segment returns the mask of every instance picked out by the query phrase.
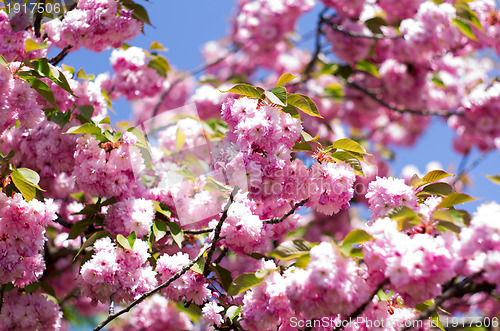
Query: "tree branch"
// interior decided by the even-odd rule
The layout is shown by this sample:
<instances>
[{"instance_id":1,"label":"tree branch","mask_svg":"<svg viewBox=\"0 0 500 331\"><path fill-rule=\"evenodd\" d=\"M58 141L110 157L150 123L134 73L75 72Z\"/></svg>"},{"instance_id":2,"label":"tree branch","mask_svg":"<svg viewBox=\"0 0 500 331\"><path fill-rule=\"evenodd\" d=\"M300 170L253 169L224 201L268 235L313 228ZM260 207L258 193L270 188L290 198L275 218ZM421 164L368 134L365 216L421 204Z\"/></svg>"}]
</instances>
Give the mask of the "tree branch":
<instances>
[{"instance_id":1,"label":"tree branch","mask_svg":"<svg viewBox=\"0 0 500 331\"><path fill-rule=\"evenodd\" d=\"M268 224L275 224L279 223L283 221L290 216L300 207L301 207L306 204L309 200L309 198L307 198L298 203L294 205L292 209L280 218L274 218L263 221L263 223Z\"/></svg>"},{"instance_id":2,"label":"tree branch","mask_svg":"<svg viewBox=\"0 0 500 331\"><path fill-rule=\"evenodd\" d=\"M35 36L38 38L42 37L41 36L41 31L40 33L41 25L41 21L43 17L43 14L45 10L45 6L46 0L41 0L36 4L37 12L34 23Z\"/></svg>"},{"instance_id":3,"label":"tree branch","mask_svg":"<svg viewBox=\"0 0 500 331\"><path fill-rule=\"evenodd\" d=\"M368 299L351 314L348 318L344 319L344 321L348 321L355 320L358 316L362 314L366 308L372 301L374 297L378 292L380 290L387 284L389 283L389 279L384 279L386 280L382 281L370 295ZM338 331L342 329L343 327L342 325L346 323L340 323L340 325L333 331Z\"/></svg>"},{"instance_id":4,"label":"tree branch","mask_svg":"<svg viewBox=\"0 0 500 331\"><path fill-rule=\"evenodd\" d=\"M74 46L70 45L61 50L61 52L52 58L48 60L52 65L56 65L60 63L66 56L73 47Z\"/></svg>"},{"instance_id":5,"label":"tree branch","mask_svg":"<svg viewBox=\"0 0 500 331\"><path fill-rule=\"evenodd\" d=\"M330 21L326 21L326 24L334 30L345 35L352 37L358 38L373 39L377 40L390 39L400 39L405 37L402 35L391 36L387 36L382 34L378 34L368 35L360 34L340 29L337 25L334 24Z\"/></svg>"},{"instance_id":6,"label":"tree branch","mask_svg":"<svg viewBox=\"0 0 500 331\"><path fill-rule=\"evenodd\" d=\"M322 34L322 26L325 21L324 16L323 16L326 12L328 8L324 8L319 15L315 36L315 50L312 57L310 61L305 68L303 73L304 77L301 81L302 82L306 81L309 79L315 64L319 57L319 55L321 51L321 45L320 38Z\"/></svg>"},{"instance_id":7,"label":"tree branch","mask_svg":"<svg viewBox=\"0 0 500 331\"><path fill-rule=\"evenodd\" d=\"M117 312L118 313L111 314L92 331L96 331L101 330L105 326L118 317L130 311L134 307L143 301L150 296L156 293L169 286L173 282L179 278L191 268L205 253L209 247L208 245L204 245L204 246L200 251L197 257L192 260L185 266L179 271L162 284L154 289L142 295L142 296L135 300L125 308Z\"/></svg>"},{"instance_id":8,"label":"tree branch","mask_svg":"<svg viewBox=\"0 0 500 331\"><path fill-rule=\"evenodd\" d=\"M455 177L452 183L455 184L465 173L469 172L475 168L491 154L492 150L489 150L483 153L470 164L466 166L463 167Z\"/></svg>"},{"instance_id":9,"label":"tree branch","mask_svg":"<svg viewBox=\"0 0 500 331\"><path fill-rule=\"evenodd\" d=\"M227 219L228 210L233 201L235 196L239 189L238 187L235 187L229 197L229 200L225 207L222 215L215 229L211 247L207 255L204 268L204 273L205 278L208 274L210 269L209 268L213 254L216 248L217 242L219 241L223 223Z\"/></svg>"},{"instance_id":10,"label":"tree branch","mask_svg":"<svg viewBox=\"0 0 500 331\"><path fill-rule=\"evenodd\" d=\"M427 319L433 315L439 308L444 302L454 297L458 297L468 293L468 289L472 285L472 281L482 273L480 272L475 274L470 277L464 279L460 282L452 286L448 289L439 297L435 299L434 304L424 311L413 320L416 321L422 321ZM407 331L413 327L412 323L407 323L409 324L399 331Z\"/></svg>"},{"instance_id":11,"label":"tree branch","mask_svg":"<svg viewBox=\"0 0 500 331\"><path fill-rule=\"evenodd\" d=\"M373 93L362 87L356 83L345 80L345 84L361 92L373 100L385 107L389 109L402 114L405 113L410 113L416 115L427 116L431 116L435 115L448 117L454 115L463 116L463 114L454 112L446 112L448 111L438 112L431 111L424 109L420 110L410 109L403 109L396 107L392 106L383 100Z\"/></svg>"}]
</instances>

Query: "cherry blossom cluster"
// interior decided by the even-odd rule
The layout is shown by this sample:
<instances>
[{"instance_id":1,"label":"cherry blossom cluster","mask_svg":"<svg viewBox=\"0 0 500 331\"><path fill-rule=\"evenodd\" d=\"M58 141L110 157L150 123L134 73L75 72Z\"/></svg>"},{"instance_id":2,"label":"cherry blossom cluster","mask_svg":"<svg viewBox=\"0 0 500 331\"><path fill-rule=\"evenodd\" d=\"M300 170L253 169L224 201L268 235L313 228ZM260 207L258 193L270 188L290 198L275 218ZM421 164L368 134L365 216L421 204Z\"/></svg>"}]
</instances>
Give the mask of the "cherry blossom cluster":
<instances>
[{"instance_id":1,"label":"cherry blossom cluster","mask_svg":"<svg viewBox=\"0 0 500 331\"><path fill-rule=\"evenodd\" d=\"M157 284L156 274L148 262L149 255L147 243L139 239L136 240L131 250L124 249L115 245L107 236L96 241L94 245L94 254L91 259L82 265L79 278L81 285L82 292L85 296L90 297L96 304L98 300L103 303L116 302L130 302L138 297L154 288Z\"/></svg>"},{"instance_id":2,"label":"cherry blossom cluster","mask_svg":"<svg viewBox=\"0 0 500 331\"><path fill-rule=\"evenodd\" d=\"M136 176L141 173L144 167L144 162L138 148L134 145L137 140L131 133L125 133L123 138L122 143L118 142L118 147L108 150L104 149L102 145L94 136L87 134L78 139L74 157L75 161L75 167L73 171L73 175L79 188L93 196L107 196L126 197L131 195L140 188L139 184L136 180ZM126 136L132 137L127 141Z\"/></svg>"},{"instance_id":3,"label":"cherry blossom cluster","mask_svg":"<svg viewBox=\"0 0 500 331\"><path fill-rule=\"evenodd\" d=\"M149 233L153 222L155 210L152 201L143 199L126 198L125 200L117 202L108 209L106 217L106 227L111 234L121 234L127 237L128 236L135 231L137 237L143 237Z\"/></svg>"},{"instance_id":4,"label":"cherry blossom cluster","mask_svg":"<svg viewBox=\"0 0 500 331\"><path fill-rule=\"evenodd\" d=\"M39 330L43 331L60 330L62 326L62 319L63 315L59 306L45 295L35 294L21 294L14 290L4 294L2 308L0 315L2 322L0 326L0 330L4 331L11 330Z\"/></svg>"},{"instance_id":5,"label":"cherry blossom cluster","mask_svg":"<svg viewBox=\"0 0 500 331\"><path fill-rule=\"evenodd\" d=\"M185 297L187 302L191 301L198 305L203 304L211 294L211 290L208 288L208 284L204 276L201 274L190 269L163 291L167 298L175 302L179 302ZM180 252L174 255L164 254L158 258L157 263L156 271L160 274L160 278L162 282L166 281L190 262L190 258L188 254Z\"/></svg>"},{"instance_id":6,"label":"cherry blossom cluster","mask_svg":"<svg viewBox=\"0 0 500 331\"><path fill-rule=\"evenodd\" d=\"M5 284L12 282L17 287L23 287L39 279L45 269L45 262L43 257L40 253L44 246L47 239L45 235L47 226L53 222L50 222L56 219L56 207L50 199L46 199L45 203L37 200L25 201L21 194L15 193L13 197L9 197L0 191L0 208L3 212L0 216L0 283Z\"/></svg>"},{"instance_id":7,"label":"cherry blossom cluster","mask_svg":"<svg viewBox=\"0 0 500 331\"><path fill-rule=\"evenodd\" d=\"M364 258L373 279L382 278L388 278L392 286L402 297L405 304L410 307L439 295L442 291L441 285L456 275L454 268L456 257L453 246L456 240L454 234L448 232L436 237L431 235L418 233L413 235L409 238L407 234L398 231L396 222L388 218L382 218L377 220L365 229L376 239L363 245Z\"/></svg>"},{"instance_id":8,"label":"cherry blossom cluster","mask_svg":"<svg viewBox=\"0 0 500 331\"><path fill-rule=\"evenodd\" d=\"M391 209L398 206L405 206L413 209L417 207L417 198L415 190L411 187L405 184L403 179L399 179L390 177L377 177L377 179L369 183L368 190L366 196L372 215L372 219L375 219L384 215Z\"/></svg>"},{"instance_id":9,"label":"cherry blossom cluster","mask_svg":"<svg viewBox=\"0 0 500 331\"><path fill-rule=\"evenodd\" d=\"M78 1L77 8L66 13L62 20L56 19L46 23L44 26L44 30L53 44L60 48L64 48L70 46L75 50L83 47L96 52L100 52L111 46L116 48L121 47L124 41L131 39L140 33L142 27L142 23L135 19L131 18L132 11L120 7L116 0L108 0L100 1L88 0Z\"/></svg>"}]
</instances>

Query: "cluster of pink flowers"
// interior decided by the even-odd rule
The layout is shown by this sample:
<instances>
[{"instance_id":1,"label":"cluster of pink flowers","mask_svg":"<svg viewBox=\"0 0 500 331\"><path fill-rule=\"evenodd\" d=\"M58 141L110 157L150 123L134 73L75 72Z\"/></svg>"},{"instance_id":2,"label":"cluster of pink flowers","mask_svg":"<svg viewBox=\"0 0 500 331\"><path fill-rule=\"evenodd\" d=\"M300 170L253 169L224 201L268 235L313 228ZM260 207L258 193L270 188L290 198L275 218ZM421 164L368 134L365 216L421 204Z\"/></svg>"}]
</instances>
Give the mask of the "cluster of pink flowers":
<instances>
[{"instance_id":1,"label":"cluster of pink flowers","mask_svg":"<svg viewBox=\"0 0 500 331\"><path fill-rule=\"evenodd\" d=\"M455 270L456 256L453 249L457 239L453 233L448 232L436 237L431 235L418 233L410 237L406 233L397 232L397 222L393 221L388 218L382 218L377 220L365 229L376 239L363 244L364 258L373 279L381 279L388 278L393 289L401 295L406 306L412 306L437 296L442 292L441 285L456 275Z\"/></svg>"},{"instance_id":2,"label":"cluster of pink flowers","mask_svg":"<svg viewBox=\"0 0 500 331\"><path fill-rule=\"evenodd\" d=\"M454 142L455 149L462 153L467 153L473 146L477 146L480 150L485 151L500 147L500 123L499 119L500 109L498 105L500 98L500 83L494 81L490 87L482 83L472 90L468 96L463 99L459 109L460 115L453 116L448 120L449 125L457 131L458 136Z\"/></svg>"},{"instance_id":3,"label":"cluster of pink flowers","mask_svg":"<svg viewBox=\"0 0 500 331\"><path fill-rule=\"evenodd\" d=\"M156 70L147 66L147 58L144 50L137 47L130 47L127 49L119 49L112 52L110 60L114 73L112 78L104 83L110 93L111 98L116 99L122 94L128 100L135 100L147 97L153 97L161 91L163 85L164 79Z\"/></svg>"},{"instance_id":4,"label":"cluster of pink flowers","mask_svg":"<svg viewBox=\"0 0 500 331\"><path fill-rule=\"evenodd\" d=\"M310 252L310 261L306 269L291 267L284 274L286 285L286 294L290 302L290 307L307 318L315 318L321 316L335 316L339 314L347 316L368 299L371 287L364 277L365 271L359 267L354 260L344 257L335 246L327 242L323 242L313 247Z\"/></svg>"},{"instance_id":5,"label":"cluster of pink flowers","mask_svg":"<svg viewBox=\"0 0 500 331\"><path fill-rule=\"evenodd\" d=\"M155 211L152 200L126 198L125 200L117 202L108 209L105 222L106 224L106 229L113 234L121 234L127 237L131 232L135 231L137 237L143 237L149 233L153 222Z\"/></svg>"},{"instance_id":6,"label":"cluster of pink flowers","mask_svg":"<svg viewBox=\"0 0 500 331\"><path fill-rule=\"evenodd\" d=\"M8 15L3 9L0 13L0 54L8 61L22 61L22 59L32 59L47 56L47 49L43 48L26 53L25 45L26 39L31 39L37 42L41 42L42 39L36 37L32 29L24 30L24 28L30 26L29 22L17 22L14 17L10 20ZM22 20L26 16L21 13L18 15L14 15L18 17Z\"/></svg>"},{"instance_id":7,"label":"cluster of pink flowers","mask_svg":"<svg viewBox=\"0 0 500 331\"><path fill-rule=\"evenodd\" d=\"M148 244L140 239L136 240L131 251L120 247L116 247L109 237L99 239L95 242L93 247L95 252L91 259L84 264L81 268L79 278L83 295L91 298L95 304L98 300L103 303L109 303L111 299L115 302L130 302L145 293L153 289L157 284L156 273L149 264L148 259L150 255L148 252Z\"/></svg>"},{"instance_id":8,"label":"cluster of pink flowers","mask_svg":"<svg viewBox=\"0 0 500 331\"><path fill-rule=\"evenodd\" d=\"M373 43L372 39L354 37L346 35L336 30L327 24L325 33L328 40L331 44L333 50L340 59L350 64L356 64L357 62L366 58ZM368 36L372 35L371 31L361 22L348 19L342 20L342 21L337 18L331 19L331 24L334 24L338 29L355 34Z\"/></svg>"},{"instance_id":9,"label":"cluster of pink flowers","mask_svg":"<svg viewBox=\"0 0 500 331\"><path fill-rule=\"evenodd\" d=\"M500 289L500 225L498 221L500 214L500 205L494 202L490 202L480 206L472 219L469 227L464 227L460 233L460 245L458 255L464 260L458 265L458 270L469 276L475 273L483 271L481 277L488 282L497 286L497 290Z\"/></svg>"},{"instance_id":10,"label":"cluster of pink flowers","mask_svg":"<svg viewBox=\"0 0 500 331\"><path fill-rule=\"evenodd\" d=\"M17 77L13 76L12 72L16 70L19 64L12 64L9 66L0 65L0 133L15 124L18 119L23 127L33 128L44 119L44 114L41 107L36 101L37 92L32 89L29 83Z\"/></svg>"},{"instance_id":11,"label":"cluster of pink flowers","mask_svg":"<svg viewBox=\"0 0 500 331\"><path fill-rule=\"evenodd\" d=\"M307 205L322 213L330 215L338 213L340 210L345 209L349 206L349 202L353 196L354 192L353 185L355 181L355 175L353 169L346 163L328 163L314 163L311 169L311 185L313 189L309 191L310 197Z\"/></svg>"},{"instance_id":12,"label":"cluster of pink flowers","mask_svg":"<svg viewBox=\"0 0 500 331\"><path fill-rule=\"evenodd\" d=\"M132 12L123 8L119 8L119 3L115 0L103 0L99 1L91 0L83 0L78 2L77 8L66 13L62 21L58 19L47 22L44 26L44 30L50 41L59 48L64 48L70 46L75 50L83 47L98 52L102 51L111 46L116 48L121 47L123 42L132 38L141 33L142 23L130 17Z\"/></svg>"},{"instance_id":13,"label":"cluster of pink flowers","mask_svg":"<svg viewBox=\"0 0 500 331\"><path fill-rule=\"evenodd\" d=\"M188 314L179 310L174 304L161 295L155 294L140 304L130 313L124 317L125 320L111 326L111 331L130 331L139 330L162 331L192 330L194 326L191 321Z\"/></svg>"},{"instance_id":14,"label":"cluster of pink flowers","mask_svg":"<svg viewBox=\"0 0 500 331\"><path fill-rule=\"evenodd\" d=\"M416 192L409 186L404 183L404 180L390 177L377 177L377 179L369 184L368 191L366 195L372 215L372 220L382 216L394 207L402 206L406 206L412 209L417 208L417 201Z\"/></svg>"},{"instance_id":15,"label":"cluster of pink flowers","mask_svg":"<svg viewBox=\"0 0 500 331\"><path fill-rule=\"evenodd\" d=\"M282 0L270 2L265 0L246 0L240 2L240 5L233 29L232 38L236 43L242 45L244 50L250 57L252 61L263 66L269 66L279 54L286 51L288 47L286 41L286 34L292 32L299 17L306 12L312 9L316 0L306 0L294 1Z\"/></svg>"},{"instance_id":16,"label":"cluster of pink flowers","mask_svg":"<svg viewBox=\"0 0 500 331\"><path fill-rule=\"evenodd\" d=\"M186 302L192 301L197 305L203 304L211 294L211 292L208 288L208 283L203 275L192 270L189 270L165 289L163 291L169 299L175 302L180 302L185 296ZM164 254L158 258L156 270L160 275L161 281L164 282L178 272L190 262L190 258L188 254L179 252L177 254L173 255Z\"/></svg>"},{"instance_id":17,"label":"cluster of pink flowers","mask_svg":"<svg viewBox=\"0 0 500 331\"><path fill-rule=\"evenodd\" d=\"M223 319L220 313L225 310L224 309L223 307L218 305L215 301L209 301L209 302L205 304L202 310L202 315L205 322L210 325L214 325L219 326L223 323Z\"/></svg>"},{"instance_id":18,"label":"cluster of pink flowers","mask_svg":"<svg viewBox=\"0 0 500 331\"><path fill-rule=\"evenodd\" d=\"M262 330L275 329L280 325L285 324L292 315L293 317L293 312L290 307L290 302L287 296L286 279L277 272L271 272L262 283L257 286L246 293L243 299L242 314L244 318L243 323L245 329L254 331Z\"/></svg>"},{"instance_id":19,"label":"cluster of pink flowers","mask_svg":"<svg viewBox=\"0 0 500 331\"><path fill-rule=\"evenodd\" d=\"M117 148L112 148L109 152L100 147L100 143L94 136L87 134L78 139L74 157L75 161L75 166L73 174L80 189L93 196L109 197L113 196L118 197L124 197L131 196L139 187L136 177L142 172L145 166L139 148L134 145L137 140L131 133L125 133L121 142ZM131 136L131 140L125 139Z\"/></svg>"},{"instance_id":20,"label":"cluster of pink flowers","mask_svg":"<svg viewBox=\"0 0 500 331\"><path fill-rule=\"evenodd\" d=\"M46 296L37 294L19 294L14 290L4 294L2 308L0 315L1 322L0 327L0 331L21 330L28 330L51 331L61 329L62 313L58 305Z\"/></svg>"},{"instance_id":21,"label":"cluster of pink flowers","mask_svg":"<svg viewBox=\"0 0 500 331\"><path fill-rule=\"evenodd\" d=\"M38 280L41 276L45 268L45 263L43 257L40 253L44 246L46 240L45 233L45 227L49 225L52 221L56 219L56 207L51 199L47 199L44 203L37 200L33 200L28 202L23 199L22 195L17 193L11 198L0 192L0 209L2 212L0 216L0 283L5 284L12 282L16 287L23 287L32 282Z\"/></svg>"},{"instance_id":22,"label":"cluster of pink flowers","mask_svg":"<svg viewBox=\"0 0 500 331\"><path fill-rule=\"evenodd\" d=\"M221 234L224 238L221 242L224 246L236 252L243 253L250 253L266 247L266 242L263 238L263 224L258 215L255 214L255 204L247 198L248 193L244 194L238 194L235 198L235 200L228 209L227 218L223 225ZM218 220L215 220L210 224L216 226Z\"/></svg>"}]
</instances>

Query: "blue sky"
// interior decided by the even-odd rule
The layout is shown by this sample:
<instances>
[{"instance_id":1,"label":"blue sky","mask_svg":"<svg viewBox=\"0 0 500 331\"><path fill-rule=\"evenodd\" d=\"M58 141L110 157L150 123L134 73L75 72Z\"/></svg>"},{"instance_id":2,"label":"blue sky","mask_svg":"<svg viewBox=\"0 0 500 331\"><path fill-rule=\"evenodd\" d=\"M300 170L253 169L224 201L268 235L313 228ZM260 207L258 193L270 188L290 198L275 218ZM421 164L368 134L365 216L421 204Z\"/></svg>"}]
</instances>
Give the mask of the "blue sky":
<instances>
[{"instance_id":1,"label":"blue sky","mask_svg":"<svg viewBox=\"0 0 500 331\"><path fill-rule=\"evenodd\" d=\"M202 62L200 50L201 45L208 41L222 38L226 36L230 26L230 16L235 10L236 0L209 0L175 1L155 0L147 2L138 0L148 10L153 27L145 26L145 35L139 36L129 44L147 49L153 40L157 40L170 50L164 54L175 68L188 70L199 66ZM456 170L462 157L452 150L453 131L447 127L444 121L436 118L423 136L413 148L395 148L396 160L392 163L394 175L399 176L403 167L408 164L413 164L418 167L421 172L425 172L425 166L432 161L439 161L446 170L449 165L453 165ZM471 172L472 186L466 192L475 197L482 198L481 200L463 205L466 210L473 211L481 202L495 200L499 201L500 187L486 179L483 174L495 175L500 173L500 156L498 151L495 151ZM83 67L87 72L96 74L110 70L109 59L111 51L102 52L98 54L84 50L80 50L67 56L63 63L73 66L77 69ZM316 9L304 16L299 23L299 31L303 36L313 30L315 26L320 8ZM119 101L113 106L118 115L111 120L125 119L129 118L130 110L129 106L124 101ZM475 151L469 156L469 164L482 153ZM303 43L302 47L311 47L312 41Z\"/></svg>"}]
</instances>

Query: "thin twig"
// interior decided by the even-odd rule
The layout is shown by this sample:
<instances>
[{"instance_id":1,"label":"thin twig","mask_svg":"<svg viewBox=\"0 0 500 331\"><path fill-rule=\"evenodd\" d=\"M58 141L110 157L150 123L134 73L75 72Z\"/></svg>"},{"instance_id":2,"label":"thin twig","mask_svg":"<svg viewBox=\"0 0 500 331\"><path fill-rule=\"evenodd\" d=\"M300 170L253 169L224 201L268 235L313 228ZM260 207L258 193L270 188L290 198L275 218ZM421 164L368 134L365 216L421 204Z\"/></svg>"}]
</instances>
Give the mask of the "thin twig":
<instances>
[{"instance_id":1,"label":"thin twig","mask_svg":"<svg viewBox=\"0 0 500 331\"><path fill-rule=\"evenodd\" d=\"M73 47L72 45L68 45L68 46L64 48L61 52L52 58L48 60L52 65L56 65L60 63L65 57Z\"/></svg>"},{"instance_id":2,"label":"thin twig","mask_svg":"<svg viewBox=\"0 0 500 331\"><path fill-rule=\"evenodd\" d=\"M433 315L439 308L444 302L454 297L458 297L463 295L467 292L467 288L471 285L473 280L482 273L477 273L469 277L464 279L460 282L451 287L447 290L440 296L434 300L434 304L428 308L415 318L414 321L422 321L427 319ZM407 323L409 324L399 331L406 331L412 328L412 323Z\"/></svg>"},{"instance_id":3,"label":"thin twig","mask_svg":"<svg viewBox=\"0 0 500 331\"><path fill-rule=\"evenodd\" d=\"M303 77L302 81L305 81L309 79L315 64L319 57L319 55L321 51L321 44L322 26L325 21L324 17L323 16L327 10L327 8L324 8L319 15L315 36L315 50L312 57L310 61L305 68L303 73Z\"/></svg>"},{"instance_id":4,"label":"thin twig","mask_svg":"<svg viewBox=\"0 0 500 331\"><path fill-rule=\"evenodd\" d=\"M5 286L3 283L1 286L0 284L0 314L2 309L4 296Z\"/></svg>"},{"instance_id":5,"label":"thin twig","mask_svg":"<svg viewBox=\"0 0 500 331\"><path fill-rule=\"evenodd\" d=\"M222 215L216 227L214 232L214 236L212 240L212 244L206 258L204 269L204 276L206 277L209 272L209 268L213 254L216 248L217 242L219 241L223 223L226 219L228 214L228 210L232 203L237 192L240 189L236 186L233 190L225 207Z\"/></svg>"},{"instance_id":6,"label":"thin twig","mask_svg":"<svg viewBox=\"0 0 500 331\"><path fill-rule=\"evenodd\" d=\"M370 35L360 34L340 29L337 25L334 24L330 21L326 21L326 24L334 30L338 32L348 36L357 38L374 39L378 40L389 39L400 39L405 37L402 35L391 36L387 36L382 34L374 34Z\"/></svg>"},{"instance_id":7,"label":"thin twig","mask_svg":"<svg viewBox=\"0 0 500 331\"><path fill-rule=\"evenodd\" d=\"M464 174L469 172L475 168L491 154L492 150L489 150L483 153L470 164L466 166L463 167L455 177L453 181L454 185Z\"/></svg>"},{"instance_id":8,"label":"thin twig","mask_svg":"<svg viewBox=\"0 0 500 331\"><path fill-rule=\"evenodd\" d=\"M116 313L110 315L93 330L94 331L100 330L105 326L118 317L130 311L134 307L143 301L147 298L156 293L169 286L173 282L179 278L191 268L205 253L208 250L209 246L208 244L201 249L198 255L179 271L162 284L154 289L144 294L126 307Z\"/></svg>"},{"instance_id":9,"label":"thin twig","mask_svg":"<svg viewBox=\"0 0 500 331\"><path fill-rule=\"evenodd\" d=\"M350 314L348 318L344 319L344 321L348 321L355 320L358 316L362 314L366 308L372 301L375 295L377 295L378 291L382 289L385 285L389 283L388 279L383 280L370 295L368 299L351 314ZM333 331L337 331L341 330L346 323L340 323L340 325Z\"/></svg>"},{"instance_id":10,"label":"thin twig","mask_svg":"<svg viewBox=\"0 0 500 331\"><path fill-rule=\"evenodd\" d=\"M294 205L292 209L280 218L274 218L266 220L262 223L269 224L275 224L279 223L283 221L290 216L300 207L301 207L306 204L309 200L309 198L307 198L298 203Z\"/></svg>"},{"instance_id":11,"label":"thin twig","mask_svg":"<svg viewBox=\"0 0 500 331\"><path fill-rule=\"evenodd\" d=\"M418 110L412 109L405 109L407 108L402 109L397 107L392 106L371 92L357 84L353 82L345 81L346 85L347 85L361 92L383 106L389 109L399 113L410 113L415 115L428 116L433 116L435 115L448 117L454 115L463 116L463 114L454 112L449 112L445 111L441 112L436 112L425 109Z\"/></svg>"},{"instance_id":12,"label":"thin twig","mask_svg":"<svg viewBox=\"0 0 500 331\"><path fill-rule=\"evenodd\" d=\"M35 36L38 38L42 37L41 36L41 31L40 33L41 25L41 21L43 17L43 13L45 12L45 6L46 0L40 0L36 5L37 14L36 15L34 23Z\"/></svg>"},{"instance_id":13,"label":"thin twig","mask_svg":"<svg viewBox=\"0 0 500 331\"><path fill-rule=\"evenodd\" d=\"M59 224L68 229L71 229L73 225L74 224L62 218L62 216L60 214L56 213L57 218L54 221L54 222Z\"/></svg>"}]
</instances>

